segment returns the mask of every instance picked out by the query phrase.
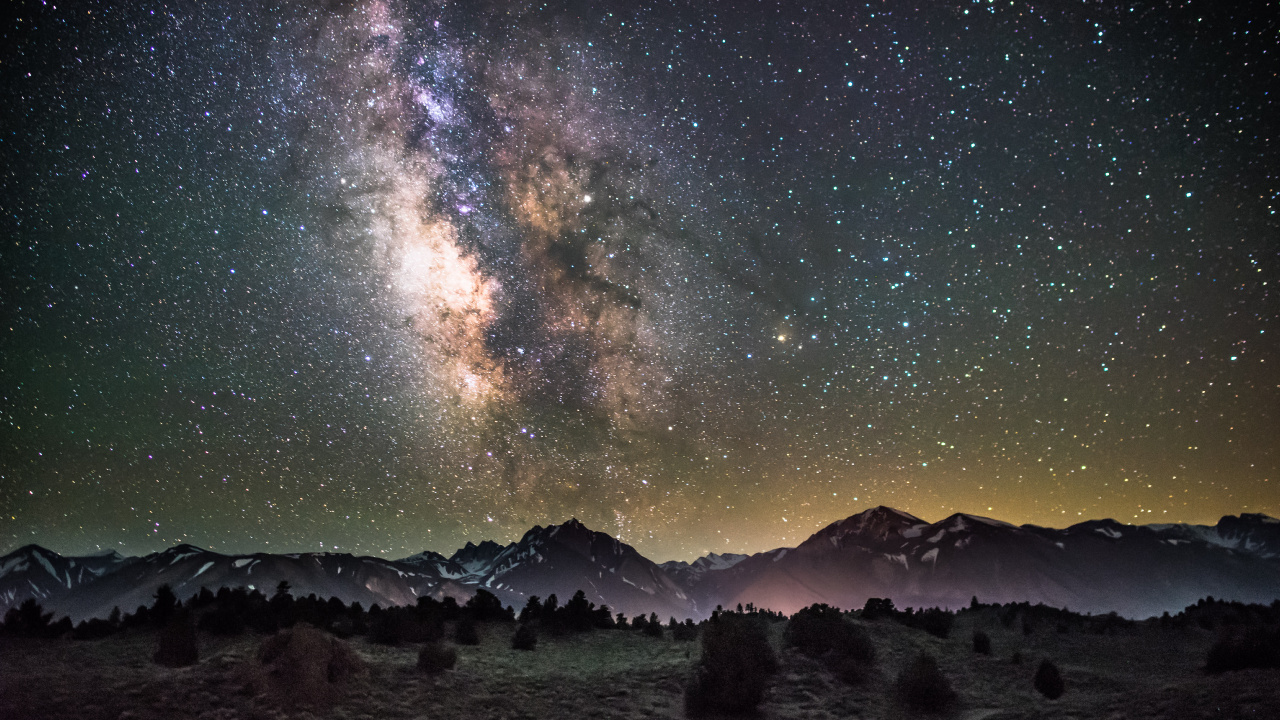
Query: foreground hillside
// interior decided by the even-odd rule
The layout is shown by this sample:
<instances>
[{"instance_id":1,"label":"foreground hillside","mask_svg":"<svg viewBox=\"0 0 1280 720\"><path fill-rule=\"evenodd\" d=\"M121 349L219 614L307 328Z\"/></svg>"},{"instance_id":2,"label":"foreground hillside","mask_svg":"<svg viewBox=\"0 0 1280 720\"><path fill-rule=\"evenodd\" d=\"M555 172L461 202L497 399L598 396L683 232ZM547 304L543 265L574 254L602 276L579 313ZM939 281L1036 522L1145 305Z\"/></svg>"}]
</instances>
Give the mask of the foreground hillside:
<instances>
[{"instance_id":1,"label":"foreground hillside","mask_svg":"<svg viewBox=\"0 0 1280 720\"><path fill-rule=\"evenodd\" d=\"M152 663L158 636L154 630L131 630L100 640L0 638L0 718L201 718L224 720L239 718L683 718L682 689L701 645L624 630L609 630L542 638L532 653L511 649L512 623L481 623L479 646L457 646L457 666L436 676L417 669L418 644L387 647L356 637L345 641L366 669L338 686L333 697L275 691L260 682L265 668L256 658L266 636L249 632L229 639L199 635L200 659L194 666L172 669ZM889 687L900 669L921 651L933 654L960 697L947 716L967 718L1119 718L1280 717L1280 669L1253 669L1209 675L1202 671L1207 651L1220 631L1192 622L1080 627L1026 626L1007 622L1007 609L987 607L959 612L945 640L890 620L851 620L866 630L876 648L877 662L863 682L851 686L836 679L818 662L783 646L784 621L769 622L770 639L781 662L760 709L763 718L914 718L896 704ZM1048 700L1033 688L1032 677L1041 659L1051 659L1061 670L1067 689L1060 699ZM972 636L978 628L991 636L991 655L974 654Z\"/></svg>"}]
</instances>

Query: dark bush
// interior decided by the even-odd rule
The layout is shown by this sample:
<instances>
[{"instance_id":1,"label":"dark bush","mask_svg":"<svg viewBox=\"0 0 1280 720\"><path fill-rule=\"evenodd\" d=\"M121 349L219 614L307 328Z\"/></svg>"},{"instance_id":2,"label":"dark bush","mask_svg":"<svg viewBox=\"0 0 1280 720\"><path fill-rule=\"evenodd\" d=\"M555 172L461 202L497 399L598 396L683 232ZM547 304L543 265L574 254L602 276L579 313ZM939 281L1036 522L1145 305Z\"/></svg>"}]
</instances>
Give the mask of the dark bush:
<instances>
[{"instance_id":1,"label":"dark bush","mask_svg":"<svg viewBox=\"0 0 1280 720\"><path fill-rule=\"evenodd\" d=\"M834 648L823 656L823 660L834 675L843 681L852 684L862 681L869 673L875 663L875 648L864 629L846 621L841 630L842 639Z\"/></svg>"},{"instance_id":2,"label":"dark bush","mask_svg":"<svg viewBox=\"0 0 1280 720\"><path fill-rule=\"evenodd\" d=\"M685 623L678 623L671 628L671 632L673 640L682 642L686 642L696 640L698 636L698 628L691 619L686 619Z\"/></svg>"},{"instance_id":3,"label":"dark bush","mask_svg":"<svg viewBox=\"0 0 1280 720\"><path fill-rule=\"evenodd\" d=\"M264 640L259 647L257 658L260 667L252 675L249 691L266 694L274 702L292 709L299 705L308 706L323 706L336 701L344 695L344 686L348 680L368 672L359 656L345 643L307 625L298 624L291 629L279 632Z\"/></svg>"},{"instance_id":4,"label":"dark bush","mask_svg":"<svg viewBox=\"0 0 1280 720\"><path fill-rule=\"evenodd\" d=\"M1024 658L1020 651L1015 651L1012 655L1010 660L1011 664L1017 665L1022 664Z\"/></svg>"},{"instance_id":5,"label":"dark bush","mask_svg":"<svg viewBox=\"0 0 1280 720\"><path fill-rule=\"evenodd\" d=\"M73 638L82 640L99 639L113 634L116 630L116 626L111 622L97 618L92 618L77 625L73 632Z\"/></svg>"},{"instance_id":6,"label":"dark bush","mask_svg":"<svg viewBox=\"0 0 1280 720\"><path fill-rule=\"evenodd\" d=\"M456 643L460 645L478 645L480 641L477 629L476 624L470 617L463 617L458 622L455 628L454 638Z\"/></svg>"},{"instance_id":7,"label":"dark bush","mask_svg":"<svg viewBox=\"0 0 1280 720\"><path fill-rule=\"evenodd\" d=\"M990 637L984 631L975 631L973 634L973 649L975 653L986 655L990 655L992 649Z\"/></svg>"},{"instance_id":8,"label":"dark bush","mask_svg":"<svg viewBox=\"0 0 1280 720\"><path fill-rule=\"evenodd\" d=\"M763 699L767 680L778 670L778 663L769 642L765 623L756 617L718 612L702 628L702 657L686 686L684 700L686 712L694 717L712 711L732 713L748 713L753 711Z\"/></svg>"},{"instance_id":9,"label":"dark bush","mask_svg":"<svg viewBox=\"0 0 1280 720\"><path fill-rule=\"evenodd\" d=\"M784 632L784 640L787 645L796 648L810 657L819 657L834 646L836 639L833 635L833 630L838 630L844 623L843 615L839 609L823 604L815 604L797 611L790 619Z\"/></svg>"},{"instance_id":10,"label":"dark bush","mask_svg":"<svg viewBox=\"0 0 1280 720\"><path fill-rule=\"evenodd\" d=\"M1046 659L1041 662L1034 677L1034 687L1047 698L1053 700L1061 697L1065 690L1064 682L1058 669L1055 664Z\"/></svg>"},{"instance_id":11,"label":"dark bush","mask_svg":"<svg viewBox=\"0 0 1280 720\"><path fill-rule=\"evenodd\" d=\"M189 614L183 612L173 614L159 635L159 644L153 659L158 664L170 667L182 667L195 664L198 660L198 648L195 627Z\"/></svg>"},{"instance_id":12,"label":"dark bush","mask_svg":"<svg viewBox=\"0 0 1280 720\"><path fill-rule=\"evenodd\" d=\"M896 612L894 605L891 599L887 598L869 598L865 604L863 610L863 618L869 620L874 620L883 617L893 617Z\"/></svg>"},{"instance_id":13,"label":"dark bush","mask_svg":"<svg viewBox=\"0 0 1280 720\"><path fill-rule=\"evenodd\" d=\"M456 665L457 653L455 649L438 642L429 642L424 645L419 652L417 666L421 670L429 674L438 674L446 670L450 670Z\"/></svg>"},{"instance_id":14,"label":"dark bush","mask_svg":"<svg viewBox=\"0 0 1280 720\"><path fill-rule=\"evenodd\" d=\"M795 647L808 656L821 659L831 672L846 682L855 683L863 679L875 662L875 649L865 630L846 619L838 609L822 604L816 604L799 611L791 618L784 633L784 639L788 645Z\"/></svg>"},{"instance_id":15,"label":"dark bush","mask_svg":"<svg viewBox=\"0 0 1280 720\"><path fill-rule=\"evenodd\" d=\"M477 621L484 622L511 621L515 619L513 614L506 609L495 595L481 588L476 590L475 595L462 607Z\"/></svg>"},{"instance_id":16,"label":"dark bush","mask_svg":"<svg viewBox=\"0 0 1280 720\"><path fill-rule=\"evenodd\" d=\"M940 713L949 709L958 697L949 682L938 666L936 659L930 655L921 653L902 670L895 682L894 689L896 697L901 704L910 709L921 712Z\"/></svg>"},{"instance_id":17,"label":"dark bush","mask_svg":"<svg viewBox=\"0 0 1280 720\"><path fill-rule=\"evenodd\" d=\"M537 633L531 625L525 624L521 624L516 631L513 637L512 644L513 649L528 651L532 651L536 649L537 639Z\"/></svg>"},{"instance_id":18,"label":"dark bush","mask_svg":"<svg viewBox=\"0 0 1280 720\"><path fill-rule=\"evenodd\" d=\"M915 621L912 625L924 630L930 634L943 639L947 638L954 621L954 616L951 612L937 608L918 611L915 615Z\"/></svg>"},{"instance_id":19,"label":"dark bush","mask_svg":"<svg viewBox=\"0 0 1280 720\"><path fill-rule=\"evenodd\" d=\"M1205 672L1216 673L1253 668L1273 668L1280 667L1280 628L1261 628L1247 630L1229 630L1222 633L1210 648L1206 656Z\"/></svg>"}]
</instances>

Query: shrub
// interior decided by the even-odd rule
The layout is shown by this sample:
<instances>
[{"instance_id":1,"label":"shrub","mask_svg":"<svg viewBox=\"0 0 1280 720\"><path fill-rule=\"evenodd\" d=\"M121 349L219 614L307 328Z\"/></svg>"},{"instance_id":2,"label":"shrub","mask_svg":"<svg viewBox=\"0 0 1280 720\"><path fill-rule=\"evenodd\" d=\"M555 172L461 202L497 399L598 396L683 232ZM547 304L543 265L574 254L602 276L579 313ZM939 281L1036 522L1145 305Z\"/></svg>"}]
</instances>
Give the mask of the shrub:
<instances>
[{"instance_id":1,"label":"shrub","mask_svg":"<svg viewBox=\"0 0 1280 720\"><path fill-rule=\"evenodd\" d=\"M464 607L476 621L514 621L514 614L508 611L497 597L480 587Z\"/></svg>"},{"instance_id":2,"label":"shrub","mask_svg":"<svg viewBox=\"0 0 1280 720\"><path fill-rule=\"evenodd\" d=\"M1034 687L1047 698L1053 700L1061 697L1065 690L1064 682L1058 669L1055 664L1046 659L1041 662L1034 677Z\"/></svg>"},{"instance_id":3,"label":"shrub","mask_svg":"<svg viewBox=\"0 0 1280 720\"><path fill-rule=\"evenodd\" d=\"M691 619L686 619L684 623L678 623L671 627L672 638L676 641L684 642L696 640L698 636L698 628Z\"/></svg>"},{"instance_id":4,"label":"shrub","mask_svg":"<svg viewBox=\"0 0 1280 720\"><path fill-rule=\"evenodd\" d=\"M851 684L859 682L869 673L875 662L875 648L866 632L860 627L845 622L841 629L842 638L837 646L823 656L823 660L834 675L843 681Z\"/></svg>"},{"instance_id":5,"label":"shrub","mask_svg":"<svg viewBox=\"0 0 1280 720\"><path fill-rule=\"evenodd\" d=\"M991 639L984 631L975 631L973 634L973 649L975 653L986 655L991 655Z\"/></svg>"},{"instance_id":6,"label":"shrub","mask_svg":"<svg viewBox=\"0 0 1280 720\"><path fill-rule=\"evenodd\" d=\"M766 624L752 616L717 613L704 626L702 632L702 657L686 686L684 700L686 713L696 716L711 711L734 713L750 713L762 702L767 679L778 671L778 662L768 641Z\"/></svg>"},{"instance_id":7,"label":"shrub","mask_svg":"<svg viewBox=\"0 0 1280 720\"><path fill-rule=\"evenodd\" d=\"M180 613L174 615L160 632L158 648L153 658L157 664L172 667L182 667L195 664L198 660L198 648L195 627L188 613Z\"/></svg>"},{"instance_id":8,"label":"shrub","mask_svg":"<svg viewBox=\"0 0 1280 720\"><path fill-rule=\"evenodd\" d=\"M475 622L468 617L464 617L458 621L455 630L454 637L456 643L460 645L478 645L480 642Z\"/></svg>"},{"instance_id":9,"label":"shrub","mask_svg":"<svg viewBox=\"0 0 1280 720\"><path fill-rule=\"evenodd\" d=\"M258 652L258 660L262 667L253 683L257 692L268 691L270 696L281 705L321 705L335 701L340 697L343 684L351 678L364 672L363 662L347 644L307 625L300 624L289 630L276 633L262 642Z\"/></svg>"},{"instance_id":10,"label":"shrub","mask_svg":"<svg viewBox=\"0 0 1280 720\"><path fill-rule=\"evenodd\" d=\"M853 683L860 681L875 662L875 649L864 629L847 620L839 610L823 604L816 604L799 611L791 618L784 633L784 641L808 656L821 659L832 673L846 682Z\"/></svg>"},{"instance_id":11,"label":"shrub","mask_svg":"<svg viewBox=\"0 0 1280 720\"><path fill-rule=\"evenodd\" d=\"M954 621L954 614L936 607L916 613L914 625L934 636L943 639L947 638Z\"/></svg>"},{"instance_id":12,"label":"shrub","mask_svg":"<svg viewBox=\"0 0 1280 720\"><path fill-rule=\"evenodd\" d=\"M843 616L839 609L823 604L815 604L798 611L791 617L784 632L784 640L787 645L796 648L810 657L819 657L832 648L835 642L832 632L844 623Z\"/></svg>"},{"instance_id":13,"label":"shrub","mask_svg":"<svg viewBox=\"0 0 1280 720\"><path fill-rule=\"evenodd\" d=\"M512 647L517 650L532 651L536 649L537 639L537 633L531 625L523 624L518 627L513 637Z\"/></svg>"},{"instance_id":14,"label":"shrub","mask_svg":"<svg viewBox=\"0 0 1280 720\"><path fill-rule=\"evenodd\" d=\"M1271 668L1280 667L1280 628L1263 628L1247 631L1223 632L1207 652L1205 671L1211 673L1218 673L1249 668Z\"/></svg>"},{"instance_id":15,"label":"shrub","mask_svg":"<svg viewBox=\"0 0 1280 720\"><path fill-rule=\"evenodd\" d=\"M949 682L938 666L936 659L930 655L921 653L902 670L895 682L894 689L898 701L907 708L920 712L939 713L948 710L953 704L957 697Z\"/></svg>"},{"instance_id":16,"label":"shrub","mask_svg":"<svg viewBox=\"0 0 1280 720\"><path fill-rule=\"evenodd\" d=\"M429 642L422 646L418 656L417 667L428 674L437 674L455 667L457 659L457 653L455 649L447 646L440 642Z\"/></svg>"},{"instance_id":17,"label":"shrub","mask_svg":"<svg viewBox=\"0 0 1280 720\"><path fill-rule=\"evenodd\" d=\"M116 629L115 625L109 621L98 618L93 618L82 622L74 628L73 635L74 639L88 640L104 638L114 633Z\"/></svg>"},{"instance_id":18,"label":"shrub","mask_svg":"<svg viewBox=\"0 0 1280 720\"><path fill-rule=\"evenodd\" d=\"M882 617L893 617L896 611L892 600L888 598L869 598L866 602L863 609L863 618L867 620L873 620Z\"/></svg>"}]
</instances>

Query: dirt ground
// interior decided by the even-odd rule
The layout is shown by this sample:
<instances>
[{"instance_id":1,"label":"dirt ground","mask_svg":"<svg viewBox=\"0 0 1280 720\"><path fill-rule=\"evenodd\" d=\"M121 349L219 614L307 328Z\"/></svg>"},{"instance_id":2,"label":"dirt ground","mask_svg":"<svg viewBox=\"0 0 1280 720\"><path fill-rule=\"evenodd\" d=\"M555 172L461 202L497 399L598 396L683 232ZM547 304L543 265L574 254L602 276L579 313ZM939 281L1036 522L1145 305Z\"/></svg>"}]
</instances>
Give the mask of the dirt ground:
<instances>
[{"instance_id":1,"label":"dirt ground","mask_svg":"<svg viewBox=\"0 0 1280 720\"><path fill-rule=\"evenodd\" d=\"M253 680L264 671L255 658L264 636L249 634L225 640L201 634L200 661L195 666L173 670L153 664L156 633L135 631L97 641L0 639L0 718L208 719L217 720L284 718L394 719L651 718L683 717L682 688L699 645L651 638L630 631L605 631L561 638L541 638L536 652L518 652L510 648L511 626L490 625L481 627L481 645L459 647L456 669L432 677L416 669L417 646L384 647L356 638L347 641L365 663L368 671L342 685L336 702L321 704L310 698L274 694ZM886 621L867 624L878 651L877 669L867 681L852 687L835 680L818 664L792 651L781 651L782 669L773 681L760 714L762 718L909 718L894 702L888 688L899 669L921 649L933 654L961 697L950 717L976 720L1015 718L1280 718L1280 670L1252 670L1207 677L1200 669L1214 633L1197 628L1166 629L1152 623L1104 636L1041 630L1029 636L1002 626L992 614L962 613L945 641ZM1068 689L1059 700L1046 700L1031 686L1035 668L1046 657L1060 667ZM992 636L992 655L974 655L970 638L975 627ZM781 647L782 623L773 626L775 645Z\"/></svg>"}]
</instances>

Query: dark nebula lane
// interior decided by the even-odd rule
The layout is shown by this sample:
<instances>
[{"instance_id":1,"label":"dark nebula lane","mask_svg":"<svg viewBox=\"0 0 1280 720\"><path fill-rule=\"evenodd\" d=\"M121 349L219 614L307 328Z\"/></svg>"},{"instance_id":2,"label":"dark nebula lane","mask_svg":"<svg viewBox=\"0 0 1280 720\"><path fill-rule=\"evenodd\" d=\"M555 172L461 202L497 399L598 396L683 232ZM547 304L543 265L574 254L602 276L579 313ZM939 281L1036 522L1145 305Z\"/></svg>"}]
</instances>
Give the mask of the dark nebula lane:
<instances>
[{"instance_id":1,"label":"dark nebula lane","mask_svg":"<svg viewBox=\"0 0 1280 720\"><path fill-rule=\"evenodd\" d=\"M1103 516L1126 522L1214 522L1224 514L1280 512L1277 472L1278 353L1277 14L1207 3L1099 5L715 2L194 2L136 8L81 1L19 4L4 23L1 143L0 538L74 554L107 547L137 554L184 542L229 552L331 549L394 556L518 538L528 527L576 517L658 559L793 545L827 523L881 503L933 520L958 511L1056 527Z\"/></svg>"}]
</instances>

